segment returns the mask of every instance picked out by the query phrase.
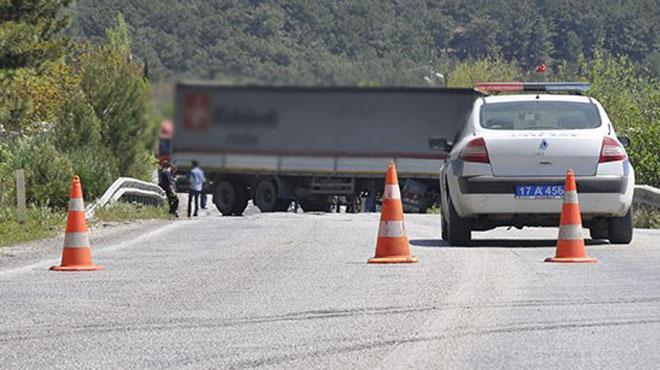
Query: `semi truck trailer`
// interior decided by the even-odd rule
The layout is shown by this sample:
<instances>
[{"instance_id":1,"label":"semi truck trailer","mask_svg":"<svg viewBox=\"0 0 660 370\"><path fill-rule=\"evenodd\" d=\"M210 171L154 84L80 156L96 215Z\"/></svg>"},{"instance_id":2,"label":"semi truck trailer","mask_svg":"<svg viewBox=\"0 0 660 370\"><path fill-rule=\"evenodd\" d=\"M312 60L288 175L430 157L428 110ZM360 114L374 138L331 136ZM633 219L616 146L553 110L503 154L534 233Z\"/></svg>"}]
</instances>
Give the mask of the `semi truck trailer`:
<instances>
[{"instance_id":1,"label":"semi truck trailer","mask_svg":"<svg viewBox=\"0 0 660 370\"><path fill-rule=\"evenodd\" d=\"M405 210L409 212L424 212L439 200L438 172L448 154L428 147L430 139L456 137L466 121L474 103L482 94L472 89L252 86L232 86L203 82L183 82L176 85L174 128L171 157L183 178L192 160L197 160L209 178L208 189L218 210L224 215L242 215L250 199L263 212L286 211L293 200L306 211L328 211L335 200L342 199L355 211L361 195L377 202L383 192L383 178L388 163L393 160L398 170Z\"/></svg>"}]
</instances>

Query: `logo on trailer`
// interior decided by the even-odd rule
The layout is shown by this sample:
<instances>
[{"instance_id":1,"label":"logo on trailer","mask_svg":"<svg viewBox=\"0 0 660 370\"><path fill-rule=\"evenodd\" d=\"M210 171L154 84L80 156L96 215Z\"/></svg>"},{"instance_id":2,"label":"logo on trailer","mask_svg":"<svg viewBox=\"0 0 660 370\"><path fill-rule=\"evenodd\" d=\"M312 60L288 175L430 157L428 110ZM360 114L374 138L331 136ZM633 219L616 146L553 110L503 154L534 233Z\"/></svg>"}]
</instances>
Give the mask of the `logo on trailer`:
<instances>
[{"instance_id":1,"label":"logo on trailer","mask_svg":"<svg viewBox=\"0 0 660 370\"><path fill-rule=\"evenodd\" d=\"M185 96L184 101L183 124L183 129L199 131L207 130L210 125L211 117L211 99L210 95L202 93L192 93Z\"/></svg>"}]
</instances>

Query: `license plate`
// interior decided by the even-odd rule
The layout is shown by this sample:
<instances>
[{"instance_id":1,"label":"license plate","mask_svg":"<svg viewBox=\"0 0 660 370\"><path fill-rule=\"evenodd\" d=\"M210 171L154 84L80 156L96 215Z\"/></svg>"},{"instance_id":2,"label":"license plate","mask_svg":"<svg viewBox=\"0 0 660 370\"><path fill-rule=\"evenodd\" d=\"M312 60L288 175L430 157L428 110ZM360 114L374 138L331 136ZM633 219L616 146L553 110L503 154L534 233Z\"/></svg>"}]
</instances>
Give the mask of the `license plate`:
<instances>
[{"instance_id":1,"label":"license plate","mask_svg":"<svg viewBox=\"0 0 660 370\"><path fill-rule=\"evenodd\" d=\"M564 193L564 185L560 184L554 184L556 185L548 184L539 185L533 184L526 184L524 185L516 185L515 194L515 198L534 199L555 199L563 197Z\"/></svg>"}]
</instances>

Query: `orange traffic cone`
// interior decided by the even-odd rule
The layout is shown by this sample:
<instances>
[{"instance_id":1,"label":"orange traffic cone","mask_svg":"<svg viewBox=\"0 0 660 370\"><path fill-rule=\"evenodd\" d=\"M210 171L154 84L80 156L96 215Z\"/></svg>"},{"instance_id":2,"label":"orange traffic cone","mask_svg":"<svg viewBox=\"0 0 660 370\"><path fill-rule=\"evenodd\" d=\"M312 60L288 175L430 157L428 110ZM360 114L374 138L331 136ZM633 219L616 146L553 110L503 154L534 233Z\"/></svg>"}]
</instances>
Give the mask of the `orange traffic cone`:
<instances>
[{"instance_id":1,"label":"orange traffic cone","mask_svg":"<svg viewBox=\"0 0 660 370\"><path fill-rule=\"evenodd\" d=\"M383 197L379 230L377 243L375 257L369 259L367 263L414 263L418 261L417 257L411 256L403 220L403 209L396 171L394 163L390 162L388 166L385 182L385 189Z\"/></svg>"},{"instance_id":2,"label":"orange traffic cone","mask_svg":"<svg viewBox=\"0 0 660 370\"><path fill-rule=\"evenodd\" d=\"M571 168L567 172L564 189L564 197L560 221L560 225L555 258L546 258L545 262L578 263L594 263L598 260L586 256L579 205L574 172Z\"/></svg>"},{"instance_id":3,"label":"orange traffic cone","mask_svg":"<svg viewBox=\"0 0 660 370\"><path fill-rule=\"evenodd\" d=\"M84 208L83 197L80 180L78 176L74 176L71 187L66 230L61 265L51 267L51 270L60 271L83 271L102 270L103 266L93 265Z\"/></svg>"}]
</instances>

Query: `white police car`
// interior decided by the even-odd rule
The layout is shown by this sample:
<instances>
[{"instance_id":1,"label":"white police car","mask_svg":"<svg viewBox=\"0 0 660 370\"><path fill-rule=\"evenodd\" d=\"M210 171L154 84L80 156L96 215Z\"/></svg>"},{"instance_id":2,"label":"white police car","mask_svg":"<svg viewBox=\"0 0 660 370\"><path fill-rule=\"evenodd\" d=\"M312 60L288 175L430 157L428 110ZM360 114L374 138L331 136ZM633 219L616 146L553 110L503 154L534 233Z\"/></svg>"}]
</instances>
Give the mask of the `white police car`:
<instances>
[{"instance_id":1,"label":"white police car","mask_svg":"<svg viewBox=\"0 0 660 370\"><path fill-rule=\"evenodd\" d=\"M582 92L589 88L589 84L577 83L484 83L477 86L484 92L534 92L530 94L487 96L476 100L470 117L455 139L432 139L430 145L436 149L449 151L449 156L440 171L441 192L442 234L444 239L455 245L465 245L470 243L472 230L487 230L500 226L513 226L519 228L526 226L558 226L566 171L571 167L575 172L583 223L593 239L609 239L610 243L627 244L632 240L632 201L634 185L634 173L624 149L629 143L629 139L617 137L612 124L602 106L594 98L578 95L548 94L548 92Z\"/></svg>"}]
</instances>

